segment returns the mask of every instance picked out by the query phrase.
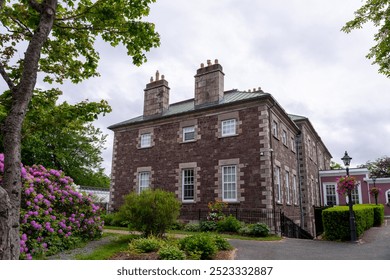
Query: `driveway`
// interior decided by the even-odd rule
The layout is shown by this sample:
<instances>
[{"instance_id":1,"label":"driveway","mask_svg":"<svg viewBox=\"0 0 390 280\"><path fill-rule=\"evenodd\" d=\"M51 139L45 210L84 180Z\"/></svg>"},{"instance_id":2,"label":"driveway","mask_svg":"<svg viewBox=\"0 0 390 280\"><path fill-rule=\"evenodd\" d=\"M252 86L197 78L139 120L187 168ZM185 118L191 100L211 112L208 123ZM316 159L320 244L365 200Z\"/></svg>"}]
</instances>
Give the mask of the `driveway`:
<instances>
[{"instance_id":1,"label":"driveway","mask_svg":"<svg viewBox=\"0 0 390 280\"><path fill-rule=\"evenodd\" d=\"M390 220L385 220L384 224L380 227L374 227L365 232L361 237L357 243L343 242L333 242L321 240L312 240L285 238L280 241L258 242L259 241L228 240L237 249L235 259L238 260L390 260Z\"/></svg>"}]
</instances>

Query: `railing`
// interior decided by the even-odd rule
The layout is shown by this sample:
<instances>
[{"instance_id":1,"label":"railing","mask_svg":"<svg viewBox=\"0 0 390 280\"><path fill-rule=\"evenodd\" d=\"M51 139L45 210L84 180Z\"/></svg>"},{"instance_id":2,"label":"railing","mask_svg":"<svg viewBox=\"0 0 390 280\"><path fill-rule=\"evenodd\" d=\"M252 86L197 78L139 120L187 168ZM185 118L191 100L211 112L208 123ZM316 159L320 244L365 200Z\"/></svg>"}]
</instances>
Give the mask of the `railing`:
<instances>
[{"instance_id":1,"label":"railing","mask_svg":"<svg viewBox=\"0 0 390 280\"><path fill-rule=\"evenodd\" d=\"M286 237L292 238L307 239L312 239L314 238L310 233L303 229L298 225L293 222L292 220L287 217L281 211L280 215L281 223L281 234Z\"/></svg>"},{"instance_id":2,"label":"railing","mask_svg":"<svg viewBox=\"0 0 390 280\"><path fill-rule=\"evenodd\" d=\"M222 213L227 216L231 215L240 221L248 223L256 223L258 222L266 224L271 230L275 232L275 225L280 225L280 214L271 209L250 209L232 208L227 209L223 209ZM181 208L180 218L184 220L197 220L199 221L206 220L208 215L209 211L205 209L189 209Z\"/></svg>"}]
</instances>

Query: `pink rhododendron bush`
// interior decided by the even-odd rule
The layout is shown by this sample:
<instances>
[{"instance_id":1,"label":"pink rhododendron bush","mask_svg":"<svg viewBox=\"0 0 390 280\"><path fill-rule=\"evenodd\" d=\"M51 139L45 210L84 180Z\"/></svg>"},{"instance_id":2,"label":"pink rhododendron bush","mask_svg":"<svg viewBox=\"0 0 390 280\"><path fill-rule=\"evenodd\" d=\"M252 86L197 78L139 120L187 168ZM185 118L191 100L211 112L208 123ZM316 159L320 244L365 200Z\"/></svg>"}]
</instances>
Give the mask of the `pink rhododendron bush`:
<instances>
[{"instance_id":1,"label":"pink rhododendron bush","mask_svg":"<svg viewBox=\"0 0 390 280\"><path fill-rule=\"evenodd\" d=\"M29 167L22 167L22 192L21 207L20 230L20 243L21 259L31 259L35 256L50 255L60 251L68 249L82 241L94 239L101 237L102 232L103 222L100 218L101 209L94 204L92 195L83 194L76 191L72 185L73 180L65 175L62 171L46 169L40 165ZM0 186L4 170L4 155L0 153Z\"/></svg>"}]
</instances>

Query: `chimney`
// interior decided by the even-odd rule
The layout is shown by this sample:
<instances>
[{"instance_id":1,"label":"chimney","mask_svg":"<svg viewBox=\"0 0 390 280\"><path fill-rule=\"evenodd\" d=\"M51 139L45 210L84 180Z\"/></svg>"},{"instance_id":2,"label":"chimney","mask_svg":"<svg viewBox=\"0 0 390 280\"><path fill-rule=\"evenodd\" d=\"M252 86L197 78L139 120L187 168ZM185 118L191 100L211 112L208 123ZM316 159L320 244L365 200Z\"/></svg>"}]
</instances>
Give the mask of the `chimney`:
<instances>
[{"instance_id":1,"label":"chimney","mask_svg":"<svg viewBox=\"0 0 390 280\"><path fill-rule=\"evenodd\" d=\"M195 76L195 106L200 106L209 103L217 103L223 99L224 91L224 75L222 67L218 62L217 58L213 65L209 59L206 66L202 63Z\"/></svg>"},{"instance_id":2,"label":"chimney","mask_svg":"<svg viewBox=\"0 0 390 280\"><path fill-rule=\"evenodd\" d=\"M155 81L151 76L150 82L146 86L144 93L144 116L162 115L169 107L169 91L168 82L164 79L164 75L160 76L159 71L156 72Z\"/></svg>"}]
</instances>

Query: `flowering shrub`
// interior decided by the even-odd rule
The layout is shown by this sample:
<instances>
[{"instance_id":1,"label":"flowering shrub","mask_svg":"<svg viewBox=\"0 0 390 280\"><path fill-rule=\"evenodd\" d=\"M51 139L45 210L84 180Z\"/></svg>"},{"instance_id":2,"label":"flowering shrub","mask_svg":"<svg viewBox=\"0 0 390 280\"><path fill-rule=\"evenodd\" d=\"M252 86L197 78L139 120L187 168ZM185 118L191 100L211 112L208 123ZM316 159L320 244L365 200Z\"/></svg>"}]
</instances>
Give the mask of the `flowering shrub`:
<instances>
[{"instance_id":1,"label":"flowering shrub","mask_svg":"<svg viewBox=\"0 0 390 280\"><path fill-rule=\"evenodd\" d=\"M337 192L340 194L344 195L348 194L348 190L352 190L351 191L359 184L354 177L350 176L345 176L340 178L339 178L337 182Z\"/></svg>"},{"instance_id":2,"label":"flowering shrub","mask_svg":"<svg viewBox=\"0 0 390 280\"><path fill-rule=\"evenodd\" d=\"M34 255L49 255L64 250L69 249L80 241L94 239L100 237L102 232L103 222L100 218L100 208L94 204L92 195L88 195L77 192L72 186L73 180L69 177L65 176L62 171L54 170L48 170L41 165L29 167L22 167L22 187L20 229L20 259L32 259ZM4 171L4 155L0 153L0 185Z\"/></svg>"},{"instance_id":3,"label":"flowering shrub","mask_svg":"<svg viewBox=\"0 0 390 280\"><path fill-rule=\"evenodd\" d=\"M215 202L209 202L208 205L209 211L207 216L207 220L210 221L218 221L224 218L225 216L223 213L223 208L224 210L227 206L227 203L225 202L220 201L216 200Z\"/></svg>"}]
</instances>

